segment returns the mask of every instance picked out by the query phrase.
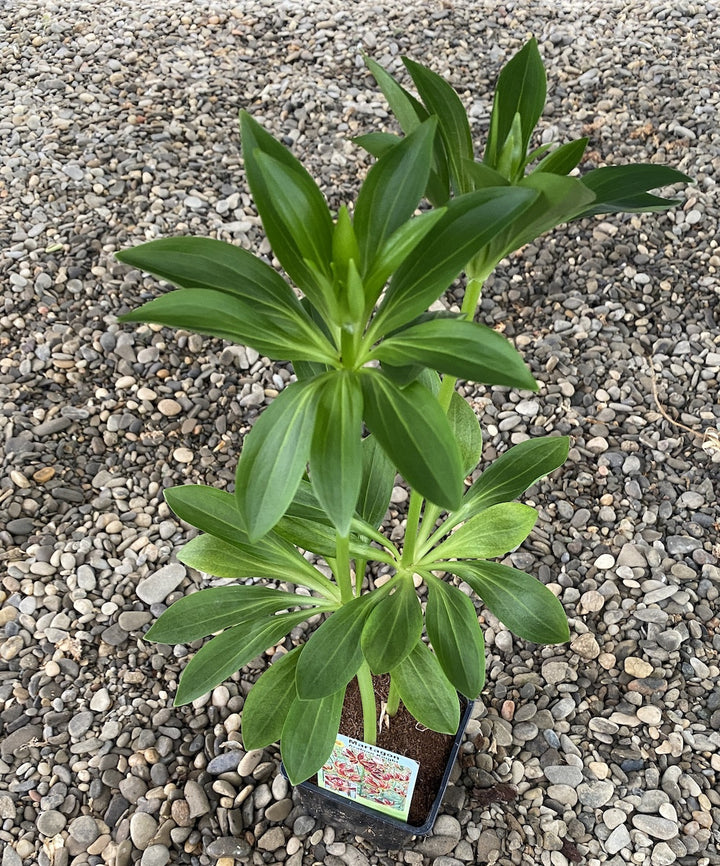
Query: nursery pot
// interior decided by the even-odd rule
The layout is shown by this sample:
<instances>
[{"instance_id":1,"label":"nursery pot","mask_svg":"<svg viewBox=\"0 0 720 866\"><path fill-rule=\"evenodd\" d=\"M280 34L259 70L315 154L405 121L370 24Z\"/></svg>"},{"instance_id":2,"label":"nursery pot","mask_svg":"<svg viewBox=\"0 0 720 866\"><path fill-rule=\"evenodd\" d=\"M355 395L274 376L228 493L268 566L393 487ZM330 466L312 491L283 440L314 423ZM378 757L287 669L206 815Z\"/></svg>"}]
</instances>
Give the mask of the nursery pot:
<instances>
[{"instance_id":1,"label":"nursery pot","mask_svg":"<svg viewBox=\"0 0 720 866\"><path fill-rule=\"evenodd\" d=\"M437 817L442 801L474 703L471 699L464 705L458 730L454 737L443 776L427 817L419 824L408 823L384 814L367 806L320 787L310 780L301 783L297 788L303 806L321 822L362 836L376 843L378 848L389 849L400 849L415 837L423 837L430 833ZM284 767L281 763L281 770L286 776Z\"/></svg>"}]
</instances>

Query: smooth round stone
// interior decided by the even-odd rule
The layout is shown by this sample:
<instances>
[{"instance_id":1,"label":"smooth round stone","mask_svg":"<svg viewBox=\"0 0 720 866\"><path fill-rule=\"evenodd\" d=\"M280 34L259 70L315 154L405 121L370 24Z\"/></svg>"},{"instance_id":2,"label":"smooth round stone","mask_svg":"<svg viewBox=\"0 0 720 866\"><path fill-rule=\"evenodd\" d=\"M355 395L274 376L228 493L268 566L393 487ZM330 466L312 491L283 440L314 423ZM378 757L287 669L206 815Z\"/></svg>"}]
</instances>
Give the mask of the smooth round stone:
<instances>
[{"instance_id":1,"label":"smooth round stone","mask_svg":"<svg viewBox=\"0 0 720 866\"><path fill-rule=\"evenodd\" d=\"M608 570L614 567L616 561L614 557L610 554L605 553L601 555L595 560L594 565L597 569L602 570Z\"/></svg>"},{"instance_id":2,"label":"smooth round stone","mask_svg":"<svg viewBox=\"0 0 720 866\"><path fill-rule=\"evenodd\" d=\"M577 767L562 765L554 765L545 767L543 771L545 776L552 785L564 785L572 787L576 787L581 783L583 778L581 769Z\"/></svg>"},{"instance_id":3,"label":"smooth round stone","mask_svg":"<svg viewBox=\"0 0 720 866\"><path fill-rule=\"evenodd\" d=\"M157 832L158 827L156 819L148 813L142 812L135 812L130 819L130 836L134 846L140 850L144 851Z\"/></svg>"},{"instance_id":4,"label":"smooth round stone","mask_svg":"<svg viewBox=\"0 0 720 866\"><path fill-rule=\"evenodd\" d=\"M614 785L608 780L602 781L595 781L582 784L577 789L578 798L582 804L591 808L600 808L611 800L615 793Z\"/></svg>"},{"instance_id":5,"label":"smooth round stone","mask_svg":"<svg viewBox=\"0 0 720 866\"><path fill-rule=\"evenodd\" d=\"M647 705L649 706L640 707L636 712L637 717L646 724L656 726L660 724L662 720L662 713L659 707L652 705Z\"/></svg>"},{"instance_id":6,"label":"smooth round stone","mask_svg":"<svg viewBox=\"0 0 720 866\"><path fill-rule=\"evenodd\" d=\"M603 823L611 830L613 830L620 825L625 823L627 817L626 813L619 809L615 808L609 808L603 812Z\"/></svg>"},{"instance_id":7,"label":"smooth round stone","mask_svg":"<svg viewBox=\"0 0 720 866\"><path fill-rule=\"evenodd\" d=\"M67 821L66 817L60 812L56 810L50 810L43 813L38 817L36 825L40 833L48 837L54 836L65 828Z\"/></svg>"},{"instance_id":8,"label":"smooth round stone","mask_svg":"<svg viewBox=\"0 0 720 866\"><path fill-rule=\"evenodd\" d=\"M176 401L168 398L158 401L157 407L160 412L167 417L174 417L183 411L181 405Z\"/></svg>"},{"instance_id":9,"label":"smooth round stone","mask_svg":"<svg viewBox=\"0 0 720 866\"><path fill-rule=\"evenodd\" d=\"M653 672L653 666L646 661L637 657L629 656L624 660L624 669L627 674L637 678L648 678Z\"/></svg>"},{"instance_id":10,"label":"smooth round stone","mask_svg":"<svg viewBox=\"0 0 720 866\"><path fill-rule=\"evenodd\" d=\"M572 807L577 803L578 795L574 787L562 783L557 785L550 785L547 790L547 794L550 798L555 800L564 805Z\"/></svg>"},{"instance_id":11,"label":"smooth round stone","mask_svg":"<svg viewBox=\"0 0 720 866\"><path fill-rule=\"evenodd\" d=\"M240 776L250 776L262 759L263 755L263 750L261 749L249 750L237 766L237 771Z\"/></svg>"},{"instance_id":12,"label":"smooth round stone","mask_svg":"<svg viewBox=\"0 0 720 866\"><path fill-rule=\"evenodd\" d=\"M677 859L676 855L666 842L659 842L653 849L651 856L651 862L652 866L671 866Z\"/></svg>"},{"instance_id":13,"label":"smooth round stone","mask_svg":"<svg viewBox=\"0 0 720 866\"><path fill-rule=\"evenodd\" d=\"M270 804L265 810L265 818L270 821L279 823L285 820L292 810L293 803L290 797Z\"/></svg>"},{"instance_id":14,"label":"smooth round stone","mask_svg":"<svg viewBox=\"0 0 720 866\"><path fill-rule=\"evenodd\" d=\"M148 846L144 851L140 862L142 866L167 866L170 860L170 852L166 845L162 844L156 844Z\"/></svg>"},{"instance_id":15,"label":"smooth round stone","mask_svg":"<svg viewBox=\"0 0 720 866\"><path fill-rule=\"evenodd\" d=\"M614 829L604 844L605 850L609 855L613 855L619 852L620 850L629 846L631 842L630 833L625 825L621 824Z\"/></svg>"},{"instance_id":16,"label":"smooth round stone","mask_svg":"<svg viewBox=\"0 0 720 866\"><path fill-rule=\"evenodd\" d=\"M677 823L665 818L642 814L633 815L632 822L634 826L652 838L663 840L669 840L677 836L679 832Z\"/></svg>"},{"instance_id":17,"label":"smooth round stone","mask_svg":"<svg viewBox=\"0 0 720 866\"><path fill-rule=\"evenodd\" d=\"M75 818L70 824L68 829L71 836L86 849L99 837L100 831L94 818L89 815L85 815Z\"/></svg>"},{"instance_id":18,"label":"smooth round stone","mask_svg":"<svg viewBox=\"0 0 720 866\"><path fill-rule=\"evenodd\" d=\"M183 447L178 447L173 452L173 456L176 461L180 463L187 464L191 463L194 458L194 454L190 449Z\"/></svg>"}]
</instances>

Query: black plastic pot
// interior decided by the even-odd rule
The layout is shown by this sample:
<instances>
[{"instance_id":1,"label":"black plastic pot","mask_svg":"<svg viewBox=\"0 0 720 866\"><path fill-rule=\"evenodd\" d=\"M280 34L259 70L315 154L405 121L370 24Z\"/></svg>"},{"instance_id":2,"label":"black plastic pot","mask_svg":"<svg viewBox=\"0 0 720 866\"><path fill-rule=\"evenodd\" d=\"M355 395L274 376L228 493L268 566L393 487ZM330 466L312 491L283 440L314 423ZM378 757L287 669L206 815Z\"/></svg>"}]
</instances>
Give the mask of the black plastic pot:
<instances>
[{"instance_id":1,"label":"black plastic pot","mask_svg":"<svg viewBox=\"0 0 720 866\"><path fill-rule=\"evenodd\" d=\"M301 801L305 808L322 822L364 837L376 843L378 848L397 849L404 847L412 838L429 835L437 817L442 801L474 703L469 700L464 710L440 786L427 818L422 825L416 826L396 819L306 781L297 786ZM280 770L286 775L283 765Z\"/></svg>"}]
</instances>

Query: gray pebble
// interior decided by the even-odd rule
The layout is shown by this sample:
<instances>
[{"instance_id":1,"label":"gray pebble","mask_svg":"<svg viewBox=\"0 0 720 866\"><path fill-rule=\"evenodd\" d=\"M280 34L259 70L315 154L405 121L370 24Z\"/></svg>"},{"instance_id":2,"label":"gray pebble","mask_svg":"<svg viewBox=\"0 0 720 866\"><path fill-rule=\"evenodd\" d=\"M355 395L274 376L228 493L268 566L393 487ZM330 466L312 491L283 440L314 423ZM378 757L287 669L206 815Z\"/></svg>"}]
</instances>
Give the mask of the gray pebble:
<instances>
[{"instance_id":1,"label":"gray pebble","mask_svg":"<svg viewBox=\"0 0 720 866\"><path fill-rule=\"evenodd\" d=\"M169 563L138 583L136 590L137 596L144 602L149 605L162 602L178 587L185 577L186 573L185 567L179 563Z\"/></svg>"},{"instance_id":2,"label":"gray pebble","mask_svg":"<svg viewBox=\"0 0 720 866\"><path fill-rule=\"evenodd\" d=\"M652 838L663 840L669 840L677 836L679 831L677 823L665 818L641 814L637 814L632 817L633 826L645 833Z\"/></svg>"},{"instance_id":3,"label":"gray pebble","mask_svg":"<svg viewBox=\"0 0 720 866\"><path fill-rule=\"evenodd\" d=\"M40 833L48 837L54 836L65 828L67 821L66 817L60 812L56 810L50 810L40 814L37 820L37 827Z\"/></svg>"}]
</instances>

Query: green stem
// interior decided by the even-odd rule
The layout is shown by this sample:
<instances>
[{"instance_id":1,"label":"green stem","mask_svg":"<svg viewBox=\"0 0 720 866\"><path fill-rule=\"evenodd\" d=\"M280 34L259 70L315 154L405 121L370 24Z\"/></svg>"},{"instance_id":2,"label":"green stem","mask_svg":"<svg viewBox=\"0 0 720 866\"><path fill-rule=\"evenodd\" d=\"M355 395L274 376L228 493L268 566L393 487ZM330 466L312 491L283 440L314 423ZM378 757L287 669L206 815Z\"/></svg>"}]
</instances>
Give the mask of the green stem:
<instances>
[{"instance_id":1,"label":"green stem","mask_svg":"<svg viewBox=\"0 0 720 866\"><path fill-rule=\"evenodd\" d=\"M395 679L391 676L389 692L386 707L386 712L389 717L394 717L398 711L400 702L400 696L397 688Z\"/></svg>"},{"instance_id":2,"label":"green stem","mask_svg":"<svg viewBox=\"0 0 720 866\"><path fill-rule=\"evenodd\" d=\"M423 497L412 489L406 524L405 538L401 561L401 565L408 566L414 561L416 543L420 522L420 515L423 502Z\"/></svg>"},{"instance_id":3,"label":"green stem","mask_svg":"<svg viewBox=\"0 0 720 866\"><path fill-rule=\"evenodd\" d=\"M357 673L357 679L360 692L363 715L363 723L364 729L363 738L368 744L375 745L377 742L377 710L370 668L364 661Z\"/></svg>"},{"instance_id":4,"label":"green stem","mask_svg":"<svg viewBox=\"0 0 720 866\"><path fill-rule=\"evenodd\" d=\"M357 558L355 561L355 596L360 596L362 589L362 583L367 563L366 559Z\"/></svg>"},{"instance_id":5,"label":"green stem","mask_svg":"<svg viewBox=\"0 0 720 866\"><path fill-rule=\"evenodd\" d=\"M349 536L343 536L336 532L336 544L335 573L341 596L341 600L343 604L351 600L354 596L350 567L349 544Z\"/></svg>"}]
</instances>

